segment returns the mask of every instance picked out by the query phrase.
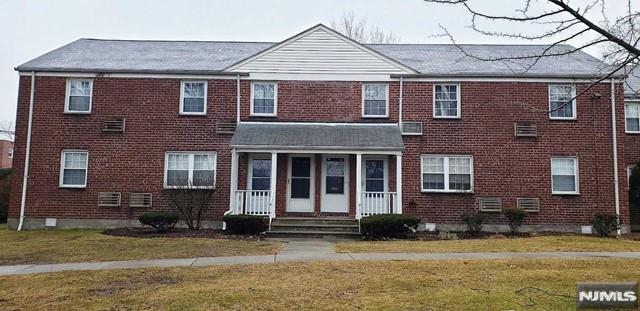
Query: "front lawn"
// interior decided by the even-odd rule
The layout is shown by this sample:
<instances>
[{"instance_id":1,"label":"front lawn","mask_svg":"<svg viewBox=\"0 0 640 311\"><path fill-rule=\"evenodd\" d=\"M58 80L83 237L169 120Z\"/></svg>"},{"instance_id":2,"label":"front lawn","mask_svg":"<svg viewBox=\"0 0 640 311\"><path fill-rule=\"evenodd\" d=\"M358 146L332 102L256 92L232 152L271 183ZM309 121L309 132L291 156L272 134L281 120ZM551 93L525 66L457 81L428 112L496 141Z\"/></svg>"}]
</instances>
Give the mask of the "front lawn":
<instances>
[{"instance_id":1,"label":"front lawn","mask_svg":"<svg viewBox=\"0 0 640 311\"><path fill-rule=\"evenodd\" d=\"M563 251L640 251L640 241L611 238L606 239L597 237L574 235L547 235L549 236L485 239L447 240L429 241L402 240L384 241L372 241L342 242L337 244L336 251L341 252L455 252L540 252Z\"/></svg>"},{"instance_id":2,"label":"front lawn","mask_svg":"<svg viewBox=\"0 0 640 311\"><path fill-rule=\"evenodd\" d=\"M76 229L72 230L39 230L18 232L7 229L6 225L0 225L0 265L47 263L52 263L146 259L201 257L273 254L281 247L281 243L252 240L216 239L206 238L139 238L110 236L101 234L101 230Z\"/></svg>"},{"instance_id":3,"label":"front lawn","mask_svg":"<svg viewBox=\"0 0 640 311\"><path fill-rule=\"evenodd\" d=\"M0 309L5 310L216 310L351 310L355 309L376 310L574 310L576 281L633 281L640 279L640 260L570 260L566 259L526 260L513 260L383 261L328 262L209 267L205 268L140 269L136 270L67 272L17 276L0 277Z\"/></svg>"}]
</instances>

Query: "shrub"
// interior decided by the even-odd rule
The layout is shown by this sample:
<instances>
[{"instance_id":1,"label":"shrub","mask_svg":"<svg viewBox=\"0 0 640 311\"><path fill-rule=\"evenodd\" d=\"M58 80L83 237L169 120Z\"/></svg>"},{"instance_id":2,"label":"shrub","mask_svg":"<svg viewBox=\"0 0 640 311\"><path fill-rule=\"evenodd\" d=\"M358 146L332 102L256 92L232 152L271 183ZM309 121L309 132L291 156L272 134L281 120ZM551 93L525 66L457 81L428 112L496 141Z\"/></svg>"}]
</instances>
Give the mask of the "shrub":
<instances>
[{"instance_id":1,"label":"shrub","mask_svg":"<svg viewBox=\"0 0 640 311\"><path fill-rule=\"evenodd\" d=\"M217 189L210 187L203 187L203 185L214 185L214 179L210 176L206 178L199 178L197 184L183 179L172 180L177 183L184 186L168 189L164 191L169 200L180 214L184 222L189 230L199 230L201 227L202 216L211 208L211 202Z\"/></svg>"},{"instance_id":2,"label":"shrub","mask_svg":"<svg viewBox=\"0 0 640 311\"><path fill-rule=\"evenodd\" d=\"M226 224L226 231L233 234L247 234L254 235L262 233L268 229L268 218L263 216L247 215L224 215L223 220Z\"/></svg>"},{"instance_id":3,"label":"shrub","mask_svg":"<svg viewBox=\"0 0 640 311\"><path fill-rule=\"evenodd\" d=\"M164 233L175 227L179 219L179 214L172 212L150 212L148 213L142 214L139 218L140 223L144 225L150 226L154 228L158 232Z\"/></svg>"},{"instance_id":4,"label":"shrub","mask_svg":"<svg viewBox=\"0 0 640 311\"><path fill-rule=\"evenodd\" d=\"M518 230L522 224L524 219L525 218L527 214L525 213L527 212L522 209L516 208L505 208L501 211L505 216L509 222L510 232L513 234L517 233Z\"/></svg>"},{"instance_id":5,"label":"shrub","mask_svg":"<svg viewBox=\"0 0 640 311\"><path fill-rule=\"evenodd\" d=\"M616 215L599 213L594 215L591 224L601 237L607 237L621 228L621 226Z\"/></svg>"},{"instance_id":6,"label":"shrub","mask_svg":"<svg viewBox=\"0 0 640 311\"><path fill-rule=\"evenodd\" d=\"M366 237L376 238L383 237L398 237L405 236L407 233L414 232L420 222L420 219L414 216L395 214L383 214L381 215L374 215L363 218L360 223L361 229L361 233Z\"/></svg>"},{"instance_id":7,"label":"shrub","mask_svg":"<svg viewBox=\"0 0 640 311\"><path fill-rule=\"evenodd\" d=\"M485 219L485 215L475 212L466 212L462 218L467 228L467 232L473 236L477 236L482 230Z\"/></svg>"}]
</instances>

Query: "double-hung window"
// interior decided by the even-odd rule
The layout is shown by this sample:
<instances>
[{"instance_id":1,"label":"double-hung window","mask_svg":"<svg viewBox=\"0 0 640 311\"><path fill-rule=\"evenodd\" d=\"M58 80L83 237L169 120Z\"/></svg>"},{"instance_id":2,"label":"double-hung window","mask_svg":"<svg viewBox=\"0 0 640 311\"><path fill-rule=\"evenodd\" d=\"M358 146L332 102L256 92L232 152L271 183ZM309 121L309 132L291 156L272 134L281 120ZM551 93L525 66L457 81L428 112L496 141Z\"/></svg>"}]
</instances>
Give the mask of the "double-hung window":
<instances>
[{"instance_id":1,"label":"double-hung window","mask_svg":"<svg viewBox=\"0 0 640 311\"><path fill-rule=\"evenodd\" d=\"M640 133L640 102L631 102L625 104L625 123L627 133Z\"/></svg>"},{"instance_id":2,"label":"double-hung window","mask_svg":"<svg viewBox=\"0 0 640 311\"><path fill-rule=\"evenodd\" d=\"M13 148L9 148L8 153L8 158L11 159L13 158L14 151Z\"/></svg>"},{"instance_id":3,"label":"double-hung window","mask_svg":"<svg viewBox=\"0 0 640 311\"><path fill-rule=\"evenodd\" d=\"M251 113L252 116L277 116L277 84L273 82L255 82L252 84Z\"/></svg>"},{"instance_id":4,"label":"double-hung window","mask_svg":"<svg viewBox=\"0 0 640 311\"><path fill-rule=\"evenodd\" d=\"M87 183L88 159L88 152L83 150L63 150L61 157L61 168L59 184L60 187L71 188L85 188Z\"/></svg>"},{"instance_id":5,"label":"double-hung window","mask_svg":"<svg viewBox=\"0 0 640 311\"><path fill-rule=\"evenodd\" d=\"M427 192L471 192L473 188L473 162L471 156L451 156L429 155L422 155L422 191Z\"/></svg>"},{"instance_id":6,"label":"double-hung window","mask_svg":"<svg viewBox=\"0 0 640 311\"><path fill-rule=\"evenodd\" d=\"M388 84L384 83L364 83L363 86L363 117L382 118L388 117Z\"/></svg>"},{"instance_id":7,"label":"double-hung window","mask_svg":"<svg viewBox=\"0 0 640 311\"><path fill-rule=\"evenodd\" d=\"M165 188L213 188L215 184L216 152L167 152L165 159Z\"/></svg>"},{"instance_id":8,"label":"double-hung window","mask_svg":"<svg viewBox=\"0 0 640 311\"><path fill-rule=\"evenodd\" d=\"M207 83L204 81L181 81L181 87L180 114L189 115L206 115L207 89Z\"/></svg>"},{"instance_id":9,"label":"double-hung window","mask_svg":"<svg viewBox=\"0 0 640 311\"><path fill-rule=\"evenodd\" d=\"M552 194L579 194L578 175L578 159L574 157L555 157L551 159L552 189Z\"/></svg>"},{"instance_id":10,"label":"double-hung window","mask_svg":"<svg viewBox=\"0 0 640 311\"><path fill-rule=\"evenodd\" d=\"M551 84L549 87L549 113L550 119L569 120L576 119L576 101L574 98L576 94L574 85L565 85Z\"/></svg>"},{"instance_id":11,"label":"double-hung window","mask_svg":"<svg viewBox=\"0 0 640 311\"><path fill-rule=\"evenodd\" d=\"M434 91L433 114L434 118L459 118L461 114L460 111L460 89L458 84L436 84L434 87Z\"/></svg>"},{"instance_id":12,"label":"double-hung window","mask_svg":"<svg viewBox=\"0 0 640 311\"><path fill-rule=\"evenodd\" d=\"M65 113L89 114L91 111L93 80L89 79L68 79L66 88Z\"/></svg>"}]
</instances>

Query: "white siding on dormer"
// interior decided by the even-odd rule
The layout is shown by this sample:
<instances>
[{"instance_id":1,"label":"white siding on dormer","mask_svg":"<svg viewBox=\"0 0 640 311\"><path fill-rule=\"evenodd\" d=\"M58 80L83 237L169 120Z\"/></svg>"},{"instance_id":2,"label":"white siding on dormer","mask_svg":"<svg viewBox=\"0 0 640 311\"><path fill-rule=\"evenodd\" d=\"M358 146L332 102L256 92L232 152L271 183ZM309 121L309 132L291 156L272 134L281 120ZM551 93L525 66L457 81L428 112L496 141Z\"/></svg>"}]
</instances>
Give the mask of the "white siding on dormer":
<instances>
[{"instance_id":1,"label":"white siding on dormer","mask_svg":"<svg viewBox=\"0 0 640 311\"><path fill-rule=\"evenodd\" d=\"M406 73L407 71L377 55L363 49L355 44L344 39L321 28L319 28L311 32L233 69L232 71L258 73L280 73L303 74L385 74Z\"/></svg>"}]
</instances>

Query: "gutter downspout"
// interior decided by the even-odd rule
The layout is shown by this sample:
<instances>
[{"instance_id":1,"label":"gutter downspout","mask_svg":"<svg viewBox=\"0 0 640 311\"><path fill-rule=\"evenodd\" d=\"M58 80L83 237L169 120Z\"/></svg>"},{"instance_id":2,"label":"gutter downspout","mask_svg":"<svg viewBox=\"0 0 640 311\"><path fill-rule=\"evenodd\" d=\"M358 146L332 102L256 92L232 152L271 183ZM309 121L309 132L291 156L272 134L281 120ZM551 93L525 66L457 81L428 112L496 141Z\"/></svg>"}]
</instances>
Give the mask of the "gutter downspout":
<instances>
[{"instance_id":1,"label":"gutter downspout","mask_svg":"<svg viewBox=\"0 0 640 311\"><path fill-rule=\"evenodd\" d=\"M400 76L399 97L399 125L402 132L402 128L403 108L403 78L404 77Z\"/></svg>"},{"instance_id":2,"label":"gutter downspout","mask_svg":"<svg viewBox=\"0 0 640 311\"><path fill-rule=\"evenodd\" d=\"M620 222L620 212L619 189L619 181L618 166L617 143L617 130L616 121L615 98L615 79L611 78L611 102L612 124L612 134L613 154L614 176L614 187L615 211L619 224ZM620 236L621 235L621 231L620 227L617 231L617 235Z\"/></svg>"},{"instance_id":3,"label":"gutter downspout","mask_svg":"<svg viewBox=\"0 0 640 311\"><path fill-rule=\"evenodd\" d=\"M236 118L236 122L238 125L241 121L240 114L240 102L241 104L240 96L241 92L240 91L240 76L239 73L236 77L236 114L237 114Z\"/></svg>"},{"instance_id":4,"label":"gutter downspout","mask_svg":"<svg viewBox=\"0 0 640 311\"><path fill-rule=\"evenodd\" d=\"M17 231L21 231L24 223L26 204L26 196L29 174L30 147L31 141L32 126L33 110L35 91L35 71L32 71L31 76L30 96L29 109L28 121L27 138L26 144L25 163L23 177L23 183L21 197L21 205L19 222L18 226Z\"/></svg>"}]
</instances>

